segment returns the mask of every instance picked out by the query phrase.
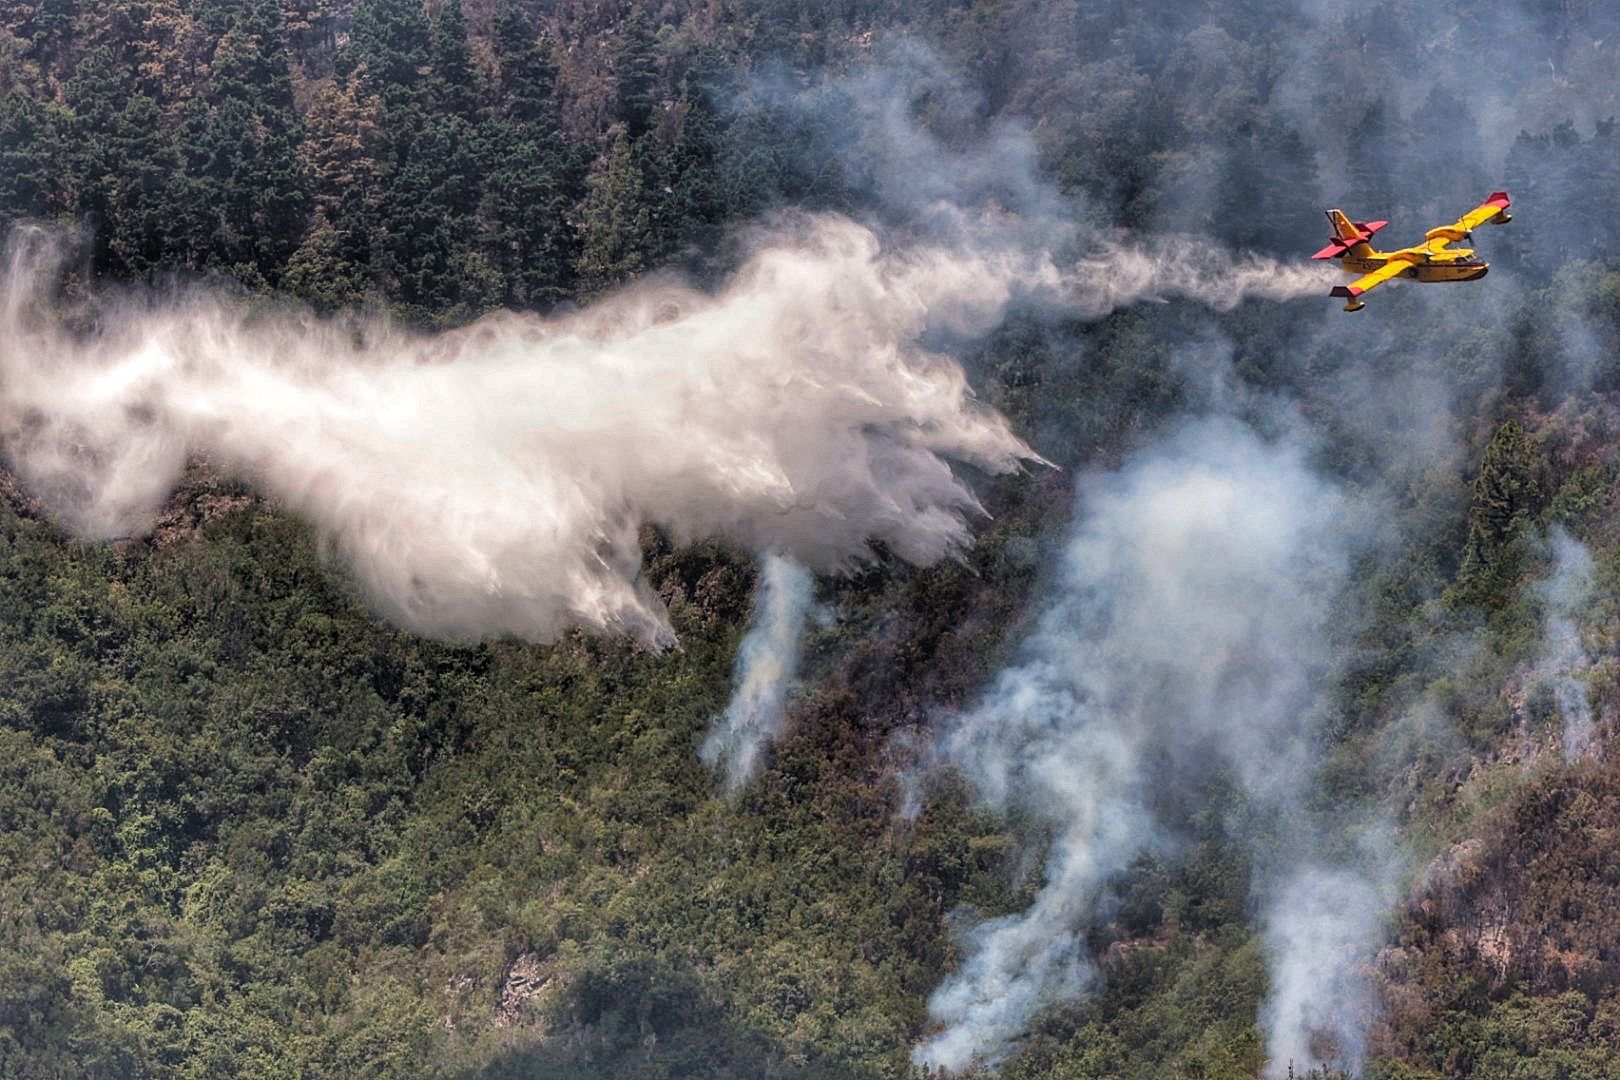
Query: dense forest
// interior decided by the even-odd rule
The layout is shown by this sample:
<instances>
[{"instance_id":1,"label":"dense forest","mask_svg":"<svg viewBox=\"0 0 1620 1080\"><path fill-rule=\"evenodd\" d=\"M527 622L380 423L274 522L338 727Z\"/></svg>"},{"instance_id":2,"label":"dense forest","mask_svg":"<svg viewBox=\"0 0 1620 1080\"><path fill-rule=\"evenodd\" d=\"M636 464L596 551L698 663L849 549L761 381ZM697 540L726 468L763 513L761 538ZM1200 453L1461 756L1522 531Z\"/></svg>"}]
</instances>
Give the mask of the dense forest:
<instances>
[{"instance_id":1,"label":"dense forest","mask_svg":"<svg viewBox=\"0 0 1620 1080\"><path fill-rule=\"evenodd\" d=\"M70 250L47 290L65 340L91 349L119 314L216 297L246 325L335 326L328 343L396 333L428 358L511 316L569 328L657 284L734 297L768 238L837 215L904 252L995 232L1113 280L1120 249L1199 266L1194 285L1083 302L1015 295L985 327L930 323L918 333L1031 448L1019 470L955 464L984 514L954 557L913 557L892 542L815 579L785 721L758 774L729 791L700 757L765 594L757 538L639 524L636 587L667 619L676 648L588 625L557 635L411 633L303 505L198 452L147 528L87 529L23 473L39 417L0 408L0 1077L57 1077L1039 1077L1620 1077L1620 763L1606 753L1620 699L1620 261L1620 10L1594 0L1388 0L1358 9L1303 0L1197 0L1158 7L1105 0L710 0L0 0L0 225L21 278L20 237L43 225ZM1154 822L1058 921L1065 961L995 1039L952 1058L948 994L984 954L982 930L1043 913L1066 875L1068 820L989 781L1018 673L1042 670L1067 596L1097 604L1086 566L1117 556L1116 606L1156 543L1121 543L1103 524L1151 520L1153 471L1239 477L1279 446L1290 488L1257 487L1278 518L1321 496L1277 558L1292 593L1258 572L1219 585L1300 619L1321 646L1291 668L1269 652L1304 634L1290 621L1242 625L1207 719L1192 690L1118 690L1159 676L1115 635L1074 653L1118 673L1074 691L1086 707L1117 691L1138 710L1131 811ZM1492 274L1472 285L1388 285L1350 316L1313 279L1295 295L1226 293L1223 265L1291 271L1324 241L1323 207L1382 219L1404 244L1505 187L1516 219L1475 237ZM1297 846L1355 875L1321 874L1321 909L1367 908L1367 926L1305 980L1334 989L1329 1014L1288 1019L1278 880ZM0 397L20 395L21 338L0 342ZM1160 623L1211 600L1172 592ZM1183 562L1220 557L1196 531Z\"/></svg>"}]
</instances>

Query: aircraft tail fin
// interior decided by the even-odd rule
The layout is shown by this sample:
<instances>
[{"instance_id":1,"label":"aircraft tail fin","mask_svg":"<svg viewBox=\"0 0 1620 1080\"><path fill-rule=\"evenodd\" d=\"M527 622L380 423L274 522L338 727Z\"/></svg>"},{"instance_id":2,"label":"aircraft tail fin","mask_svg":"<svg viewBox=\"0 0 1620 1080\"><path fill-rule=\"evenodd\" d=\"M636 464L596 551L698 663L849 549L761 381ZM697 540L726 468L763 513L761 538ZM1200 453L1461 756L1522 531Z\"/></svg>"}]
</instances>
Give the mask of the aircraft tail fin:
<instances>
[{"instance_id":1,"label":"aircraft tail fin","mask_svg":"<svg viewBox=\"0 0 1620 1080\"><path fill-rule=\"evenodd\" d=\"M1338 208L1326 212L1334 231L1335 236L1340 240L1348 243L1352 243L1360 239L1360 231L1350 219Z\"/></svg>"},{"instance_id":2,"label":"aircraft tail fin","mask_svg":"<svg viewBox=\"0 0 1620 1080\"><path fill-rule=\"evenodd\" d=\"M1333 235L1328 246L1313 254L1312 259L1340 258L1347 254L1359 258L1366 257L1374 253L1368 243L1372 235L1387 225L1387 221L1354 222L1338 208L1326 212L1333 229Z\"/></svg>"}]
</instances>

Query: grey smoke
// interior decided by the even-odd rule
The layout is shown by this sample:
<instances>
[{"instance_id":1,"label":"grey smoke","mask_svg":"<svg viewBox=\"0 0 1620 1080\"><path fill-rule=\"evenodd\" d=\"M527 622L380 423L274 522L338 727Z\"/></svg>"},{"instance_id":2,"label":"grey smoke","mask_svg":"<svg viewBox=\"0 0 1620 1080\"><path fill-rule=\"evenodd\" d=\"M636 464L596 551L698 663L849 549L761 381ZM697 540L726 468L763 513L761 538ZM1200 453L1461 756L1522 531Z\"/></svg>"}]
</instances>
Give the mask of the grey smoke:
<instances>
[{"instance_id":1,"label":"grey smoke","mask_svg":"<svg viewBox=\"0 0 1620 1080\"><path fill-rule=\"evenodd\" d=\"M1175 771L1230 770L1259 803L1278 809L1297 797L1310 760L1303 733L1327 658L1323 631L1330 600L1344 574L1345 554L1338 522L1345 496L1310 467L1301 445L1264 438L1238 421L1216 419L1193 422L1111 474L1085 476L1079 483L1080 517L1070 537L1050 600L1014 665L999 675L976 708L941 724L933 763L955 765L993 808L1020 808L1051 830L1043 886L1029 911L975 925L963 935L964 960L929 999L930 1018L939 1026L913 1053L917 1063L953 1071L1003 1061L1036 1013L1079 992L1091 975L1081 936L1112 880L1160 835L1149 802L1166 760Z\"/></svg>"},{"instance_id":2,"label":"grey smoke","mask_svg":"<svg viewBox=\"0 0 1620 1080\"><path fill-rule=\"evenodd\" d=\"M797 674L807 615L813 596L813 576L804 567L781 555L769 554L762 561L755 611L736 658L733 696L724 713L714 723L699 752L704 764L723 772L723 786L732 795L750 782L762 767L765 750L783 728L787 695Z\"/></svg>"},{"instance_id":3,"label":"grey smoke","mask_svg":"<svg viewBox=\"0 0 1620 1080\"><path fill-rule=\"evenodd\" d=\"M1365 1032L1374 1012L1374 999L1367 973L1392 903L1399 870L1381 851L1382 866L1369 871L1345 865L1307 863L1296 868L1273 892L1261 926L1267 949L1270 990L1261 1015L1268 1053L1266 1080L1307 1075L1311 1070L1332 1067L1360 1077L1365 1057Z\"/></svg>"},{"instance_id":4,"label":"grey smoke","mask_svg":"<svg viewBox=\"0 0 1620 1080\"><path fill-rule=\"evenodd\" d=\"M881 57L807 86L798 73L754 78L744 94L751 109L764 109L805 143L799 154L806 171L834 173L839 183L885 221L935 239L956 238L975 229L986 214L999 218L995 228L1030 249L1059 247L1071 236L1095 224L1080 205L1060 194L1041 166L1039 148L1026 123L1014 118L987 118L983 96L933 50L910 37L885 43ZM949 144L938 133L950 133Z\"/></svg>"},{"instance_id":5,"label":"grey smoke","mask_svg":"<svg viewBox=\"0 0 1620 1080\"><path fill-rule=\"evenodd\" d=\"M1306 259L1284 260L1232 249L1198 232L1194 224L1149 233L1116 228L1081 199L1058 191L1029 124L1019 116L991 116L981 93L964 80L962 73L915 39L899 38L880 47L881 58L807 87L796 78L757 78L747 92L755 105L764 104L808 144L800 151L809 169L837 169L845 185L882 221L928 242L968 248L1005 247L1044 255L1063 270L1060 290L1044 296L1066 314L1094 318L1135 302L1190 299L1225 312L1250 299L1283 300L1325 293L1345 277L1334 267Z\"/></svg>"},{"instance_id":6,"label":"grey smoke","mask_svg":"<svg viewBox=\"0 0 1620 1080\"><path fill-rule=\"evenodd\" d=\"M1562 723L1562 745L1565 761L1573 761L1592 752L1596 733L1585 677L1593 661L1583 644L1578 620L1593 600L1593 561L1588 549L1561 528L1555 528L1549 540L1554 560L1553 573L1539 585L1546 608L1541 652L1535 670L1552 690Z\"/></svg>"},{"instance_id":7,"label":"grey smoke","mask_svg":"<svg viewBox=\"0 0 1620 1080\"><path fill-rule=\"evenodd\" d=\"M965 959L930 1002L938 1029L916 1051L917 1061L953 1068L1004 1058L1034 1013L1084 991L1092 974L1079 935L1135 846L1157 842L1140 790L1166 778L1156 770L1165 733L1146 736L1122 721L1100 721L1090 679L1067 672L1046 617L1025 648L1025 659L1001 677L978 711L947 721L933 753L964 770L991 806L1021 805L1051 829L1044 888L1027 913L974 923L962 938ZM1268 193L1267 206L1287 212L1341 203L1361 217L1391 217L1395 240L1456 215L1502 181L1496 175L1519 127L1542 130L1564 116L1569 96L1534 90L1562 74L1527 59L1552 44L1524 11L1441 4L1413 12L1418 29L1377 36L1358 13L1310 1L1294 12L1296 53L1265 72L1258 103L1278 119L1291 114L1325 189L1303 181ZM1481 248L1497 264L1489 284L1469 295L1391 286L1387 299L1417 312L1432 336L1414 334L1414 319L1352 323L1325 303L1299 374L1316 403L1331 402L1334 414L1319 426L1337 428L1363 457L1345 466L1398 501L1402 480L1425 492L1425 471L1446 469L1458 447L1458 419L1496 373L1497 356L1471 351L1462 365L1437 342L1468 341L1475 321L1495 322L1489 303L1515 287L1503 234ZM1185 34L1181 9L1141 12L1119 39L1100 38L1089 59L1062 47L1040 52L1040 33L1072 32L1073 11L1035 7L996 24L1032 48L1007 50L1057 99L1030 103L1016 74L1000 90L1048 126L1082 115L1086 135L1061 145L1070 175L1096 179L1108 158L1086 156L1087 145L1130 142L1138 128L1174 129L1177 102L1160 98L1122 116L1108 110L1115 100L1145 100L1133 65L1178 62L1192 66L1199 127L1191 161L1154 207L1155 221L1194 231L1234 194L1216 186L1222 153L1245 145L1225 132L1254 117L1257 87L1229 73L1255 71L1256 64L1224 62L1249 44L1210 24ZM1402 862L1386 837L1359 858L1343 856L1332 828L1278 826L1287 841L1254 886L1273 987L1262 1014L1272 1076L1329 1063L1359 1071L1368 1003L1359 969L1379 940ZM1318 685L1296 694L1285 684L1278 696L1304 702L1285 725L1260 725L1262 738L1242 749L1242 731L1212 742L1254 803L1281 820L1301 810L1315 755L1308 742ZM1367 157L1403 161L1424 150L1407 123L1441 84L1458 90L1474 113L1452 133L1467 149L1446 179L1397 168L1376 200L1366 188ZM905 201L910 192L935 187L933 147L906 129L898 169L872 168L873 185L932 227L972 232L974 216ZM1110 309L1113 283L1133 297L1153 296L1171 266L1196 279L1202 268L1218 287L1223 276L1192 240L1187 258L1152 260L1153 289L1131 289L1128 274L1089 278L1090 291L1072 294L1073 308L1084 313ZM1387 96L1389 136L1353 153L1348 133L1368 104ZM1434 701L1424 701L1400 735L1424 743L1451 732ZM1106 227L1069 229L1061 245L1076 266L1109 243ZM1047 193L1015 183L1006 194L980 194L1042 221ZM949 175L949 208L990 189L976 166ZM1327 664L1321 635L1298 638L1300 670L1320 674ZM1419 54L1429 76L1419 83L1389 81L1375 65L1412 63ZM1086 792L1062 797L1038 778L1045 760ZM1027 145L1002 123L995 130L1008 162L1030 161ZM1114 741L1071 748L1058 739L1066 724ZM1352 542L1342 521L1322 530L1329 553ZM1157 57L1130 56L1129 47L1142 39L1168 42ZM1481 36L1497 81L1479 90ZM1605 116L1604 91L1579 103L1593 117ZM1126 823L1111 842L1098 829L1098 821ZM1493 17L1487 34L1465 34L1484 13ZM1556 102L1552 116L1531 116L1534 102ZM1172 746L1168 755L1184 768L1191 752ZM1067 587L1057 606L1083 610ZM1193 288L1203 303L1219 304L1210 289ZM1209 100L1225 102L1211 126ZM1582 339L1581 356L1600 355Z\"/></svg>"}]
</instances>

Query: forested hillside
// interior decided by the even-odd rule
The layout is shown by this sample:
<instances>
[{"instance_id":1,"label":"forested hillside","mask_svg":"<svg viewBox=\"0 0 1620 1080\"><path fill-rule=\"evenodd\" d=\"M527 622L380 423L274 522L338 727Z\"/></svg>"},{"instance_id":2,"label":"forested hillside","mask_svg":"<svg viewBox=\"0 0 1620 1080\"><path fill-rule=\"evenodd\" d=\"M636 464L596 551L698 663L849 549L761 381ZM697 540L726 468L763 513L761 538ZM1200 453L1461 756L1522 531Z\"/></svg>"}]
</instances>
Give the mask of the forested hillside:
<instances>
[{"instance_id":1,"label":"forested hillside","mask_svg":"<svg viewBox=\"0 0 1620 1080\"><path fill-rule=\"evenodd\" d=\"M1620 151L1620 8L1551 0L1175 3L361 0L0 0L0 453L0 1077L1246 1077L1620 1077L1620 766L1608 752L1620 699ZM1389 284L1348 316L1308 266L1333 205L1409 244L1503 188L1516 220L1473 237L1491 275L1460 285ZM753 639L778 603L792 656L758 765L726 778L711 768L717 718L738 715ZM576 567L542 567L525 514L590 502ZM791 555L818 571L795 599L757 567ZM405 557L465 532L477 550ZM795 364L755 374L780 344Z\"/></svg>"}]
</instances>

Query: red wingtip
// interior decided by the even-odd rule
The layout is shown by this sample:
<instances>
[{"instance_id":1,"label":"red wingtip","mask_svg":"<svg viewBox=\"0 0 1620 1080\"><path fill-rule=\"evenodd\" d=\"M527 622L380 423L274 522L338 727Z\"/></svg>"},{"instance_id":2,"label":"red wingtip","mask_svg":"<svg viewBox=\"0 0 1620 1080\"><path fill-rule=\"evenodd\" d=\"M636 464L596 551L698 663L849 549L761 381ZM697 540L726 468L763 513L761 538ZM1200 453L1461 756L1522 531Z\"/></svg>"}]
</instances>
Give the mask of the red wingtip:
<instances>
[{"instance_id":1,"label":"red wingtip","mask_svg":"<svg viewBox=\"0 0 1620 1080\"><path fill-rule=\"evenodd\" d=\"M1511 204L1509 193L1502 191L1492 192L1486 201L1486 205L1494 205L1505 208Z\"/></svg>"},{"instance_id":2,"label":"red wingtip","mask_svg":"<svg viewBox=\"0 0 1620 1080\"><path fill-rule=\"evenodd\" d=\"M1330 296L1352 298L1358 296L1366 290L1359 287L1342 285L1331 288Z\"/></svg>"}]
</instances>

